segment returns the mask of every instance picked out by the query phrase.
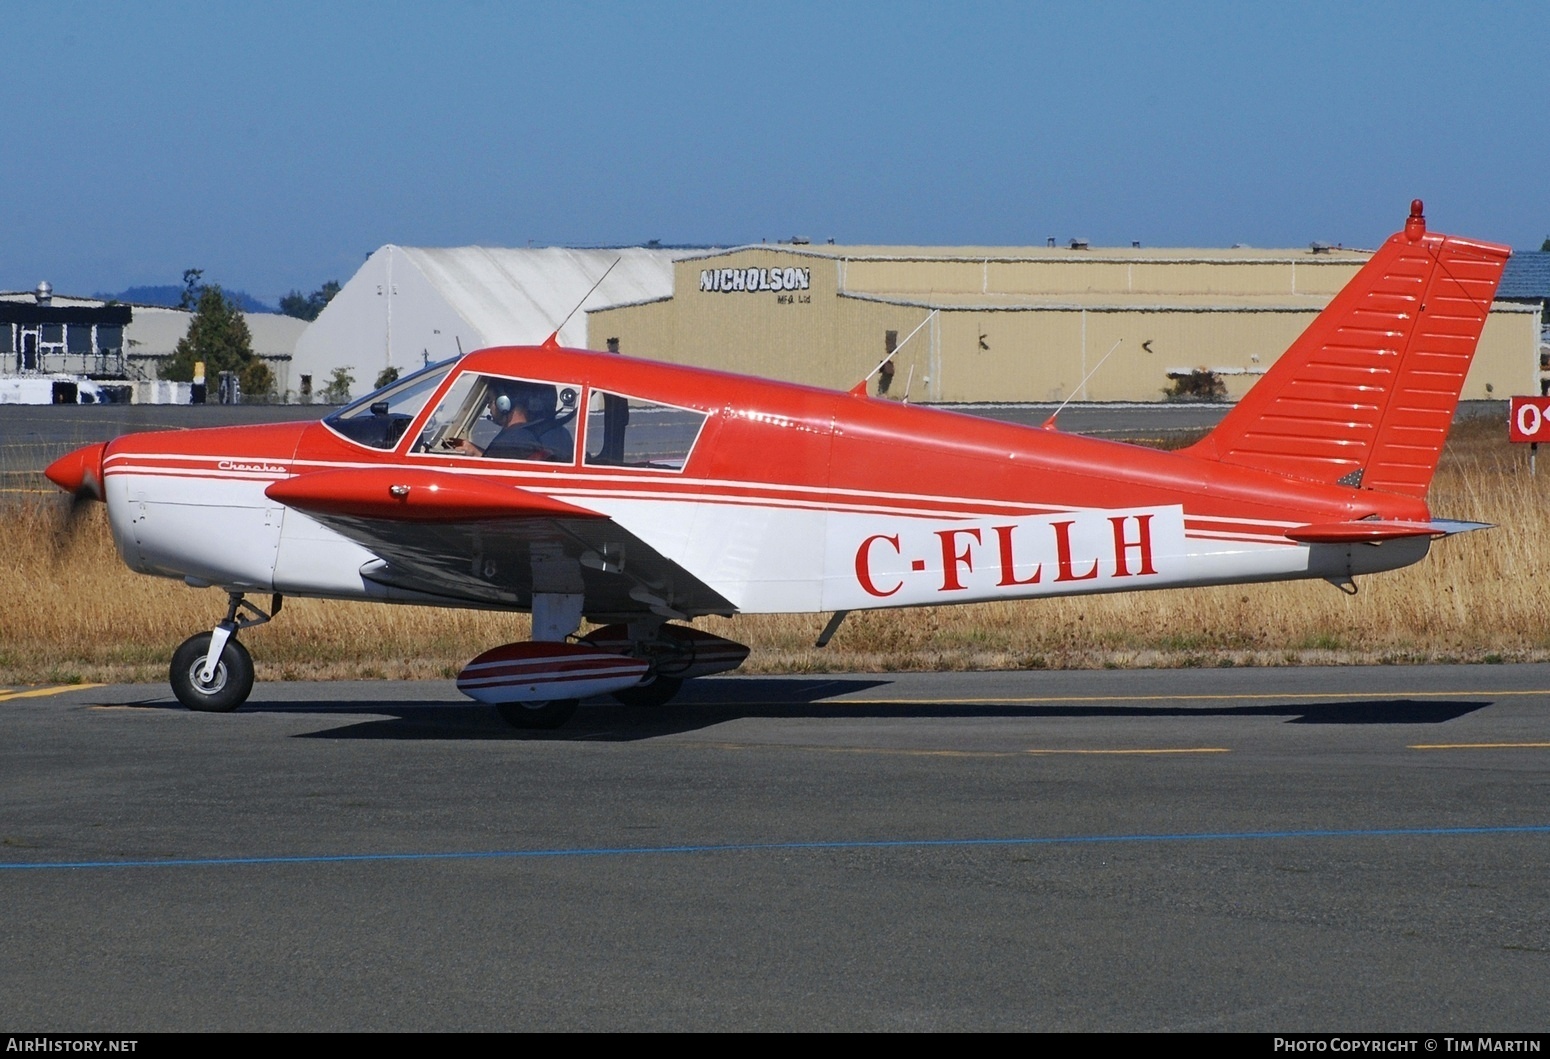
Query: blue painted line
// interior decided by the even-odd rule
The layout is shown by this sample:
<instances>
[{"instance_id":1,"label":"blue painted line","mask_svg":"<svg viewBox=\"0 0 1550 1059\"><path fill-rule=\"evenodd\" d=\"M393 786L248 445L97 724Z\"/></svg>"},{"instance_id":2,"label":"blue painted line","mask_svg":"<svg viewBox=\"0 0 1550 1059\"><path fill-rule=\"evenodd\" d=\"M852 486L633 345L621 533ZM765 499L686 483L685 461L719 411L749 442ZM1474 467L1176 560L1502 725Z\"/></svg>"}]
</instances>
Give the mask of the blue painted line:
<instances>
[{"instance_id":1,"label":"blue painted line","mask_svg":"<svg viewBox=\"0 0 1550 1059\"><path fill-rule=\"evenodd\" d=\"M480 860L536 858L611 857L719 853L970 847L1019 847L1119 843L1143 843L1354 838L1497 836L1520 834L1550 834L1550 825L1516 825L1512 826L1366 829L1346 830L1325 829L1282 831L1071 836L956 839L843 840L825 841L681 845L646 847L606 847L524 850L189 858L150 860L0 863L0 870L22 870L244 866L368 862Z\"/></svg>"}]
</instances>

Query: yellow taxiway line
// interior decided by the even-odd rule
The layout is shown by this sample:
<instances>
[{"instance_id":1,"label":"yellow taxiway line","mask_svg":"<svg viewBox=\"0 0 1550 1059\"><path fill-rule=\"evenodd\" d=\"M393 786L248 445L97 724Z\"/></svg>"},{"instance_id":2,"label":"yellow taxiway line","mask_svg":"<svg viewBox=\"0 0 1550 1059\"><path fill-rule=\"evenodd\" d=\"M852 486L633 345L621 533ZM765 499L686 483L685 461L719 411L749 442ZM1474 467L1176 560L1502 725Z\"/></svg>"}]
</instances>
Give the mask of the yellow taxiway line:
<instances>
[{"instance_id":1,"label":"yellow taxiway line","mask_svg":"<svg viewBox=\"0 0 1550 1059\"><path fill-rule=\"evenodd\" d=\"M1054 755L1059 754L1082 755L1164 755L1226 753L1230 752L1230 748L1214 747L1189 747L1191 748L1076 749L1044 749L1034 748L1020 752L1029 755Z\"/></svg>"},{"instance_id":2,"label":"yellow taxiway line","mask_svg":"<svg viewBox=\"0 0 1550 1059\"><path fill-rule=\"evenodd\" d=\"M1085 749L1031 748L1023 750L983 751L944 749L827 746L807 744L717 742L704 745L714 749L735 750L761 749L766 751L781 749L821 753L960 758L1002 758L1028 756L1071 755L1169 755L1229 753L1231 749L1218 747Z\"/></svg>"},{"instance_id":3,"label":"yellow taxiway line","mask_svg":"<svg viewBox=\"0 0 1550 1059\"><path fill-rule=\"evenodd\" d=\"M0 702L5 702L17 699L51 696L67 692L105 686L97 683L83 683L79 684L37 688L16 691L0 689Z\"/></svg>"},{"instance_id":4,"label":"yellow taxiway line","mask_svg":"<svg viewBox=\"0 0 1550 1059\"><path fill-rule=\"evenodd\" d=\"M846 698L823 699L824 703L832 705L889 705L898 706L921 705L1029 705L1051 703L1151 702L1204 701L1301 700L1444 698L1493 696L1498 697L1550 696L1550 689L1510 690L1474 690L1385 691L1377 690L1358 692L1128 695L1022 697L946 697L942 699Z\"/></svg>"},{"instance_id":5,"label":"yellow taxiway line","mask_svg":"<svg viewBox=\"0 0 1550 1059\"><path fill-rule=\"evenodd\" d=\"M1408 745L1408 749L1421 750L1497 749L1538 748L1550 748L1550 742L1496 742L1492 743L1425 744Z\"/></svg>"}]
</instances>

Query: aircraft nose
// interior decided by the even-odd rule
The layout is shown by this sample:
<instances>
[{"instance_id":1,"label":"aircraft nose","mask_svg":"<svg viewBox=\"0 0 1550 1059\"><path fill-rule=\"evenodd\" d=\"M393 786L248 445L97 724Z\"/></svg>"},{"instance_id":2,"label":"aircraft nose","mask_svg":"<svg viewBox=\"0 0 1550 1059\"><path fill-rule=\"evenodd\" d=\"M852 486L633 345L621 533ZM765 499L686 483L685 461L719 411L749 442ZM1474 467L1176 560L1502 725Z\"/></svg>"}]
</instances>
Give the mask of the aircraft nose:
<instances>
[{"instance_id":1,"label":"aircraft nose","mask_svg":"<svg viewBox=\"0 0 1550 1059\"><path fill-rule=\"evenodd\" d=\"M75 496L103 501L103 462L105 455L106 443L95 443L69 453L50 464L44 472L47 478L63 490Z\"/></svg>"}]
</instances>

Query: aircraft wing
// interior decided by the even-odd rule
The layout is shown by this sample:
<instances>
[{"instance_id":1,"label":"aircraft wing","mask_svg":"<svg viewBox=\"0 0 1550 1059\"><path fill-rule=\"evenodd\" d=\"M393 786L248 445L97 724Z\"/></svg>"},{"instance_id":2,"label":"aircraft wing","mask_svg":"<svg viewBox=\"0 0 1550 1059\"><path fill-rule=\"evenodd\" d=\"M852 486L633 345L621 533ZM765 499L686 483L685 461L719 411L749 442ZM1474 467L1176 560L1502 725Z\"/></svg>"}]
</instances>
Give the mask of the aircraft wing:
<instances>
[{"instance_id":1,"label":"aircraft wing","mask_svg":"<svg viewBox=\"0 0 1550 1059\"><path fill-rule=\"evenodd\" d=\"M588 619L613 622L647 614L684 618L707 614L729 615L737 609L725 598L611 518L543 494L479 476L431 470L381 469L318 471L274 483L265 492L272 499L304 513L380 556L360 570L366 580L475 605L529 609L535 592L582 593Z\"/></svg>"}]
</instances>

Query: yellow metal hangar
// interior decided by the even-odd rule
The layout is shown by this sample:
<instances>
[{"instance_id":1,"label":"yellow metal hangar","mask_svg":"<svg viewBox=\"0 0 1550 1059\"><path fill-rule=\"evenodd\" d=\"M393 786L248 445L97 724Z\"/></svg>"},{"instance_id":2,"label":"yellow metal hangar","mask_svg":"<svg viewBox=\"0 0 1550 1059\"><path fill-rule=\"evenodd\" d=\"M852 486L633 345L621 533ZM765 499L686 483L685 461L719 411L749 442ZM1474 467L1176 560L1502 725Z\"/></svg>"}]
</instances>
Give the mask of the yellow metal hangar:
<instances>
[{"instance_id":1,"label":"yellow metal hangar","mask_svg":"<svg viewBox=\"0 0 1550 1059\"><path fill-rule=\"evenodd\" d=\"M847 389L874 369L893 343L901 346L891 379L874 375L869 392L930 402L1041 401L1161 401L1177 377L1201 370L1211 372L1232 400L1242 395L1365 262L1371 252L1316 246L1301 250L1044 247L894 247L795 244L748 246L681 257L673 263L673 291L666 297L590 310L587 343L597 349L615 337L626 354ZM1493 306L1462 398L1480 401L1539 391L1539 307L1498 301Z\"/></svg>"}]
</instances>

